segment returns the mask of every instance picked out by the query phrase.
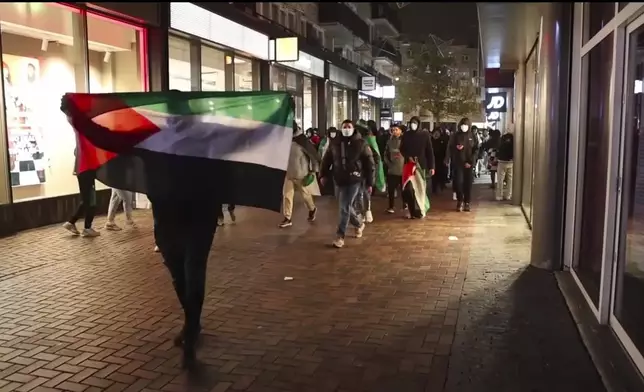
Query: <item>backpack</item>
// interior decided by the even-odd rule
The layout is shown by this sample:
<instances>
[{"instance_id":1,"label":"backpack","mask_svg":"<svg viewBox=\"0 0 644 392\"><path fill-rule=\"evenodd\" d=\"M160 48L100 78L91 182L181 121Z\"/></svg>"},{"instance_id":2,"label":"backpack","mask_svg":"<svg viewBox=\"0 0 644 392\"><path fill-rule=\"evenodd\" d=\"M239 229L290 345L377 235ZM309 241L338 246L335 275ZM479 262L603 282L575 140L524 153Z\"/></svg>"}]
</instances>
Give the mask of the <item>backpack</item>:
<instances>
[{"instance_id":1,"label":"backpack","mask_svg":"<svg viewBox=\"0 0 644 392\"><path fill-rule=\"evenodd\" d=\"M501 137L497 150L496 158L501 161L513 161L513 134L506 134Z\"/></svg>"}]
</instances>

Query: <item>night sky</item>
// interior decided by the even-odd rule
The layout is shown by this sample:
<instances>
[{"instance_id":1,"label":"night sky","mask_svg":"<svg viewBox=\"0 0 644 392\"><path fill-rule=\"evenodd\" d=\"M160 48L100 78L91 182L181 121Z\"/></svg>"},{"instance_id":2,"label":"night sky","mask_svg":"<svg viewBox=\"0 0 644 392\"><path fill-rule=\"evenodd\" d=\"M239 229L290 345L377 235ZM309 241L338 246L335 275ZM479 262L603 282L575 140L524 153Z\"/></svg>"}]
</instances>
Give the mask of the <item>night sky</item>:
<instances>
[{"instance_id":1,"label":"night sky","mask_svg":"<svg viewBox=\"0 0 644 392\"><path fill-rule=\"evenodd\" d=\"M478 20L476 3L444 2L421 2L417 3L409 3L403 8L399 10L399 17L403 25L403 33L411 38L419 36L427 38L427 34L432 33L444 40L454 39L454 45L467 45L473 48L478 46L479 37Z\"/></svg>"}]
</instances>

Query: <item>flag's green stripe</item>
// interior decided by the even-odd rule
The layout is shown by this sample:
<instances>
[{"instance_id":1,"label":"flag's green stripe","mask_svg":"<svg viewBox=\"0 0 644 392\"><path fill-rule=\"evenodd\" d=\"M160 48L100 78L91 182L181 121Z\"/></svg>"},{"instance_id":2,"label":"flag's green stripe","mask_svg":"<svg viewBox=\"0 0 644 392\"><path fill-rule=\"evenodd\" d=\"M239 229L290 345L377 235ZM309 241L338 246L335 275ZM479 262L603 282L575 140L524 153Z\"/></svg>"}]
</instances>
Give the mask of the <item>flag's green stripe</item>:
<instances>
[{"instance_id":1,"label":"flag's green stripe","mask_svg":"<svg viewBox=\"0 0 644 392\"><path fill-rule=\"evenodd\" d=\"M179 93L167 92L156 93L121 93L113 94L128 106L175 115L189 115L212 114L257 121L290 127L289 118L292 110L290 102L290 94L283 92L184 92Z\"/></svg>"}]
</instances>

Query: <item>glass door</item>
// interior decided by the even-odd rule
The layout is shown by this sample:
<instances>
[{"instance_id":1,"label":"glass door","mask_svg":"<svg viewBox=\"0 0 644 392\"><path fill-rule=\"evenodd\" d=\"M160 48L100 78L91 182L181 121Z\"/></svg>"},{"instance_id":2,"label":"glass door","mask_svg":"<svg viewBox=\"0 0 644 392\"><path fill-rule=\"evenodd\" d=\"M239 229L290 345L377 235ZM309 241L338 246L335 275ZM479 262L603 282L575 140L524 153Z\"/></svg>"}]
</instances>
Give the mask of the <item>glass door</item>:
<instances>
[{"instance_id":1,"label":"glass door","mask_svg":"<svg viewBox=\"0 0 644 392\"><path fill-rule=\"evenodd\" d=\"M625 105L623 109L619 166L621 186L618 192L619 219L617 225L618 254L613 277L612 309L610 323L640 371L644 374L644 313L642 309L644 305L644 138L642 134L644 127L644 97L642 85L644 78L644 17L641 17L627 28L623 93Z\"/></svg>"}]
</instances>

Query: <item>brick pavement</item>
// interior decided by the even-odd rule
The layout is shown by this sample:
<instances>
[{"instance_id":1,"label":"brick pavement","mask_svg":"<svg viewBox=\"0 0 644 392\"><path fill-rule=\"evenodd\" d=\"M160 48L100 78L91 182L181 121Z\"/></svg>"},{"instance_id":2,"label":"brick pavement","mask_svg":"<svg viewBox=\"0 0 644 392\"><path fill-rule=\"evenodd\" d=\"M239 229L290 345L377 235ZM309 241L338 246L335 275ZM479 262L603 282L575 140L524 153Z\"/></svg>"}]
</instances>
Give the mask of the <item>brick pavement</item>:
<instances>
[{"instance_id":1,"label":"brick pavement","mask_svg":"<svg viewBox=\"0 0 644 392\"><path fill-rule=\"evenodd\" d=\"M278 215L262 211L240 210L238 224L225 226L218 232L208 271L209 286L204 312L204 344L199 354L208 371L198 377L190 377L180 370L180 352L169 341L181 324L179 308L159 255L152 253L151 219L146 211L135 214L140 227L89 239L67 237L58 227L34 230L0 241L0 391L298 391L441 391L446 384L449 391L489 390L470 386L471 382L490 381L492 376L509 381L494 391L531 391L539 388L506 389L516 384L516 369L537 366L540 377L562 377L566 384L598 380L555 286L537 287L549 303L529 303L537 309L517 308L512 280L520 281L527 260L526 239L529 234L514 208L481 201L472 214L451 212L452 201L437 200L428 220L411 222L376 212L376 222L368 227L362 239L350 239L342 251L328 247L336 218L331 199L320 200L320 216L313 226L306 223L302 205L298 205L294 228L277 230ZM539 341L520 333L533 331L522 324L553 302L556 307L544 313L562 320L552 326L562 337L538 335ZM550 340L576 360L579 370L568 372L552 369L562 363L551 349ZM552 283L551 274L531 279ZM374 203L380 211L384 207L381 198ZM458 241L448 241L450 234L458 237Z\"/></svg>"}]
</instances>

